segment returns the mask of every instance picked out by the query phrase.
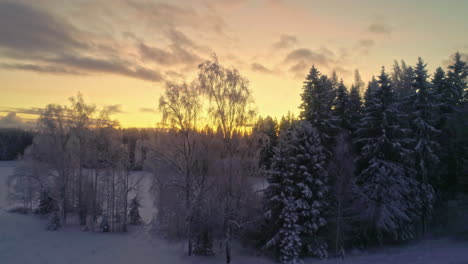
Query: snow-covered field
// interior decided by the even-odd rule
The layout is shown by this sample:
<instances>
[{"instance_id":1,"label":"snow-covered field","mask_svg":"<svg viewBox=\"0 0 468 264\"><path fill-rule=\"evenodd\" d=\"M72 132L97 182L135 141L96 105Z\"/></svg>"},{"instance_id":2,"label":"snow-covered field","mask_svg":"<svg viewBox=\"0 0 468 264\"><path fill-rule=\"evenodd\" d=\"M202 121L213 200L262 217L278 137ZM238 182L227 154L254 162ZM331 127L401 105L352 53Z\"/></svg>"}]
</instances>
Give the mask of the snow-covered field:
<instances>
[{"instance_id":1,"label":"snow-covered field","mask_svg":"<svg viewBox=\"0 0 468 264\"><path fill-rule=\"evenodd\" d=\"M115 233L111 234L94 233L80 231L78 227L69 226L59 231L53 232L45 230L45 220L41 219L34 215L25 215L10 213L5 210L8 206L6 198L7 193L6 179L13 171L16 162L0 162L0 264L76 264L81 263L86 264L103 263L122 264L126 263L135 264L155 263L159 264L206 263L224 263L222 254L212 257L188 257L184 255L184 246L179 243L171 243L156 238L149 234L149 226L134 227L126 234ZM387 248L348 257L344 261L336 259L326 261L308 260L305 263L370 263L397 264L401 263L424 264L442 263L453 264L468 263L468 241L443 238L427 240L402 247ZM251 251L237 247L234 253L233 263L254 263L265 264L273 262L265 258L253 256ZM142 215L146 223L150 220L154 211L149 193L143 199L143 206ZM146 178L142 187L146 190L150 187L150 180Z\"/></svg>"}]
</instances>

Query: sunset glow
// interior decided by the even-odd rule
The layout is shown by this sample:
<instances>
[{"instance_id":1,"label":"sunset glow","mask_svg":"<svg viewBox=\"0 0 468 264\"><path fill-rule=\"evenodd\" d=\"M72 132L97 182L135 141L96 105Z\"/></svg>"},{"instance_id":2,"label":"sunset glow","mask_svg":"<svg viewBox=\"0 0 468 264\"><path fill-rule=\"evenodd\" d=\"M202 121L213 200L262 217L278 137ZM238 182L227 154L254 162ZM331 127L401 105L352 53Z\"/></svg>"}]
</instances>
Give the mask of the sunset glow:
<instances>
[{"instance_id":1,"label":"sunset glow","mask_svg":"<svg viewBox=\"0 0 468 264\"><path fill-rule=\"evenodd\" d=\"M355 69L359 69L365 82L378 73L382 63L390 69L394 60L404 60L412 66L420 55L427 62L430 74L439 65L446 66L450 55L457 51L468 54L468 15L468 2L460 0L442 1L429 0L395 1L369 0L343 1L221 0L204 0L150 1L143 0L89 1L85 0L69 1L58 0L18 1L0 0L0 119L9 118L20 124L36 118L34 108L41 108L50 103L62 103L80 91L87 101L101 107L114 107L114 116L125 127L154 127L160 118L156 107L166 81L190 81L196 75L197 65L216 53L223 65L232 65L248 78L259 114L280 117L290 111L298 113L302 83L311 65L315 64L318 69L327 74L334 71L347 83L351 83Z\"/></svg>"}]
</instances>

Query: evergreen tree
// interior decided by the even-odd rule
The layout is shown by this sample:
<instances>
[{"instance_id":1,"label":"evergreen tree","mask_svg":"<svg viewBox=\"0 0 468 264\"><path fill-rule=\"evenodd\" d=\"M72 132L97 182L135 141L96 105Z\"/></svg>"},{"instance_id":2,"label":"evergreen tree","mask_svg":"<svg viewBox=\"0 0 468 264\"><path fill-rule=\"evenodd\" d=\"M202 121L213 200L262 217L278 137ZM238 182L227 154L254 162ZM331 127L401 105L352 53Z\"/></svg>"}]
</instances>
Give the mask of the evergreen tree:
<instances>
[{"instance_id":1,"label":"evergreen tree","mask_svg":"<svg viewBox=\"0 0 468 264\"><path fill-rule=\"evenodd\" d=\"M327 173L325 169L325 157L318 133L308 122L303 121L295 127L281 134L278 146L275 150L272 166L268 178L269 185L265 193L268 224L272 233L265 247L274 247L279 254L282 263L294 263L298 261L297 256L303 252L322 257L326 257L326 244L319 234L320 229L325 225L324 210L327 206L326 195L328 189L327 184Z\"/></svg>"},{"instance_id":2,"label":"evergreen tree","mask_svg":"<svg viewBox=\"0 0 468 264\"><path fill-rule=\"evenodd\" d=\"M365 93L364 98L364 106L367 107L369 106L372 100L373 92L377 91L379 89L379 85L377 80L374 75L372 78L370 82L369 80L368 86Z\"/></svg>"},{"instance_id":3,"label":"evergreen tree","mask_svg":"<svg viewBox=\"0 0 468 264\"><path fill-rule=\"evenodd\" d=\"M270 168L271 160L272 156L273 158L274 149L277 144L278 140L278 124L276 120L269 116L265 118L259 117L258 121L255 124L252 130L252 133L257 136L259 143L260 149L259 166L268 170Z\"/></svg>"},{"instance_id":4,"label":"evergreen tree","mask_svg":"<svg viewBox=\"0 0 468 264\"><path fill-rule=\"evenodd\" d=\"M439 169L442 179L440 183L443 191L449 197L453 198L457 190L463 188L462 182L468 182L467 175L467 157L468 153L467 120L467 109L463 93L466 93L468 71L465 60L463 61L460 54L456 53L453 58L453 62L450 66L445 79L443 78L442 73L437 73L432 82L439 85L436 89L438 98L441 104L440 119L439 126L442 131L442 136L439 141L441 146L443 146L442 150L439 156L442 162Z\"/></svg>"},{"instance_id":5,"label":"evergreen tree","mask_svg":"<svg viewBox=\"0 0 468 264\"><path fill-rule=\"evenodd\" d=\"M335 99L333 103L332 111L336 125L340 130L350 130L351 126L350 122L351 120L350 105L350 97L342 79L338 86Z\"/></svg>"},{"instance_id":6,"label":"evergreen tree","mask_svg":"<svg viewBox=\"0 0 468 264\"><path fill-rule=\"evenodd\" d=\"M408 101L409 98L413 93L412 85L413 81L413 69L411 66L407 66L405 62L402 59L401 64L401 68L396 60L393 70L391 81L394 87L393 88L395 92L396 99L400 101L404 100Z\"/></svg>"},{"instance_id":7,"label":"evergreen tree","mask_svg":"<svg viewBox=\"0 0 468 264\"><path fill-rule=\"evenodd\" d=\"M433 204L433 189L430 183L434 183L433 177L433 173L439 161L437 154L438 147L438 143L435 139L439 132L434 126L436 121L434 100L430 92L426 65L420 57L414 71L414 81L413 86L415 93L413 96L413 103L414 111L412 115L412 127L415 135L414 150L415 167L417 179L421 184L421 191L423 203L421 219L422 223L422 232L425 233L427 218L432 210Z\"/></svg>"},{"instance_id":8,"label":"evergreen tree","mask_svg":"<svg viewBox=\"0 0 468 264\"><path fill-rule=\"evenodd\" d=\"M434 97L438 103L439 113L441 121L442 122L443 114L446 113L453 112L453 108L451 102L453 101L450 99L452 96L448 85L448 81L446 75L444 71L441 67L438 67L435 72L432 79L432 83L431 90ZM440 126L442 126L441 122Z\"/></svg>"},{"instance_id":9,"label":"evergreen tree","mask_svg":"<svg viewBox=\"0 0 468 264\"><path fill-rule=\"evenodd\" d=\"M279 134L282 134L280 133L285 132L293 127L293 125L296 119L294 115L294 114L289 111L288 112L286 116L282 116L281 120L279 124Z\"/></svg>"},{"instance_id":10,"label":"evergreen tree","mask_svg":"<svg viewBox=\"0 0 468 264\"><path fill-rule=\"evenodd\" d=\"M355 81L351 87L351 89L349 95L349 108L350 120L349 122L353 132L357 126L355 125L359 122L360 118L362 103L361 91L362 91L364 87L364 83L361 78L358 70L356 70L355 73Z\"/></svg>"},{"instance_id":11,"label":"evergreen tree","mask_svg":"<svg viewBox=\"0 0 468 264\"><path fill-rule=\"evenodd\" d=\"M404 115L398 110L394 94L388 77L383 67L379 79L379 87L368 93L362 119L356 132L356 142L360 149L360 154L357 159L357 182L359 189L357 203L360 207L361 219L364 227L361 232L369 240L375 240L382 243L386 238L395 239L409 239L413 234L413 223L421 206L419 200L414 198L419 196L419 186L414 177L414 172L405 164L412 152L407 148L411 140L407 135L409 131L402 127L399 121Z\"/></svg>"},{"instance_id":12,"label":"evergreen tree","mask_svg":"<svg viewBox=\"0 0 468 264\"><path fill-rule=\"evenodd\" d=\"M447 78L448 82L448 87L450 91L450 101L452 101L452 104L456 106L461 106L467 98L466 91L467 93L467 82L468 72L467 63L461 59L461 55L458 51L454 56L452 64L448 67L449 69Z\"/></svg>"},{"instance_id":13,"label":"evergreen tree","mask_svg":"<svg viewBox=\"0 0 468 264\"><path fill-rule=\"evenodd\" d=\"M302 110L300 117L303 119L308 121L317 129L321 136L322 143L329 153L332 145L333 137L337 129L335 125L336 122L333 117L332 110L332 105L334 101L336 93L335 88L333 90L334 82L326 76L321 74L313 65L304 83L303 90L301 96L302 102L300 106Z\"/></svg>"},{"instance_id":14,"label":"evergreen tree","mask_svg":"<svg viewBox=\"0 0 468 264\"><path fill-rule=\"evenodd\" d=\"M133 225L139 225L142 223L142 219L139 213L139 209L141 206L138 196L135 196L131 201L130 205L129 216L129 223Z\"/></svg>"}]
</instances>

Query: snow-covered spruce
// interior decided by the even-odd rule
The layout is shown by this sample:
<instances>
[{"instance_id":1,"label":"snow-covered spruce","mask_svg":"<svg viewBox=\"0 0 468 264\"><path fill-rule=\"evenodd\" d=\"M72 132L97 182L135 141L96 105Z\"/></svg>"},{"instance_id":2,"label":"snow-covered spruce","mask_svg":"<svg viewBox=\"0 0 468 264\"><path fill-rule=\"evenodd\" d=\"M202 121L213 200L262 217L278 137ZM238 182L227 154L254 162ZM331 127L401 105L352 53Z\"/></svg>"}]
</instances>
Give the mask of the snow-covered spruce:
<instances>
[{"instance_id":1,"label":"snow-covered spruce","mask_svg":"<svg viewBox=\"0 0 468 264\"><path fill-rule=\"evenodd\" d=\"M401 120L407 119L399 110L395 95L391 86L389 78L383 68L379 80L379 87L369 91L359 127L356 132L356 143L360 150L360 154L357 159L357 182L358 186L357 203L361 212L360 222L362 227L361 234L369 242L376 241L381 243L385 240L392 239L398 240L411 238L414 234L414 225L423 203L421 198L420 185L415 179L414 172L407 163L413 153L409 148L412 142L409 129L403 127Z\"/></svg>"},{"instance_id":2,"label":"snow-covered spruce","mask_svg":"<svg viewBox=\"0 0 468 264\"><path fill-rule=\"evenodd\" d=\"M274 155L268 179L269 185L266 191L266 203L268 224L272 230L271 239L267 242L266 247L275 249L282 263L298 263L300 256L305 254L318 256L323 258L327 256L326 243L318 236L318 232L326 223L324 216L324 211L327 205L326 197L327 189L327 173L325 169L325 154L317 131L308 121L300 121L294 128L282 133Z\"/></svg>"}]
</instances>

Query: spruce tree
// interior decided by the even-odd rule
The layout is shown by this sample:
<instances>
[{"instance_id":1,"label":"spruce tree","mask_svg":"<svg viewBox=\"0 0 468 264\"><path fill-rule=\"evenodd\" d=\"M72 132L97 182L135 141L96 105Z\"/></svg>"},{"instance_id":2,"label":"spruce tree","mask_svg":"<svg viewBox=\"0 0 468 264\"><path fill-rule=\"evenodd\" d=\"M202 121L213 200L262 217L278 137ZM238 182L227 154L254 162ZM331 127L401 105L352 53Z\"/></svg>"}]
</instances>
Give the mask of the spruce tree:
<instances>
[{"instance_id":1,"label":"spruce tree","mask_svg":"<svg viewBox=\"0 0 468 264\"><path fill-rule=\"evenodd\" d=\"M319 232L326 223L324 216L324 211L327 206L326 194L328 190L327 183L327 173L325 169L325 157L318 132L306 121L302 121L289 130L280 134L279 144L276 148L268 178L269 185L265 193L268 224L272 233L265 247L275 248L282 263L297 263L299 255L304 252L322 257L326 257L326 242L319 236Z\"/></svg>"},{"instance_id":2,"label":"spruce tree","mask_svg":"<svg viewBox=\"0 0 468 264\"><path fill-rule=\"evenodd\" d=\"M362 119L356 132L356 142L361 150L357 160L357 201L361 214L361 220L364 225L361 231L366 238L382 243L385 239L409 239L414 233L413 224L421 206L419 200L414 198L419 196L419 186L414 177L414 171L410 169L406 162L411 156L411 152L408 147L411 140L408 136L408 130L401 126L400 121L405 116L399 111L389 78L383 67L378 82L380 87L369 89L367 96Z\"/></svg>"},{"instance_id":3,"label":"spruce tree","mask_svg":"<svg viewBox=\"0 0 468 264\"><path fill-rule=\"evenodd\" d=\"M309 121L318 131L321 137L322 143L328 152L329 152L332 146L333 138L337 131L336 122L334 119L332 112L332 107L336 94L334 87L334 81L326 76L321 74L313 65L304 83L303 90L301 97L302 101L300 108L302 109L300 117L305 120Z\"/></svg>"},{"instance_id":4,"label":"spruce tree","mask_svg":"<svg viewBox=\"0 0 468 264\"><path fill-rule=\"evenodd\" d=\"M271 163L271 159L273 156L273 151L278 141L278 124L276 120L269 116L265 118L259 117L258 121L257 121L252 130L252 134L256 135L260 148L259 167L269 170Z\"/></svg>"},{"instance_id":5,"label":"spruce tree","mask_svg":"<svg viewBox=\"0 0 468 264\"><path fill-rule=\"evenodd\" d=\"M336 97L333 103L332 111L334 119L336 123L336 127L341 131L346 130L351 130L351 126L350 122L351 120L350 105L350 97L342 79L338 86L336 93Z\"/></svg>"},{"instance_id":6,"label":"spruce tree","mask_svg":"<svg viewBox=\"0 0 468 264\"><path fill-rule=\"evenodd\" d=\"M439 146L436 138L439 132L434 125L436 122L436 111L435 102L430 90L426 65L420 57L414 71L414 79L413 86L415 93L413 96L413 106L414 110L411 122L415 140L414 145L414 161L417 179L421 185L421 192L423 200L423 205L421 215L422 232L425 232L427 225L427 219L432 210L434 198L434 192L431 183L434 183L433 173L439 162L438 153Z\"/></svg>"},{"instance_id":7,"label":"spruce tree","mask_svg":"<svg viewBox=\"0 0 468 264\"><path fill-rule=\"evenodd\" d=\"M449 69L447 78L448 82L448 85L450 92L452 104L456 106L462 106L464 100L467 100L467 94L466 96L467 88L467 81L468 73L467 62L463 61L459 52L457 52L454 56L452 64L448 67Z\"/></svg>"},{"instance_id":8,"label":"spruce tree","mask_svg":"<svg viewBox=\"0 0 468 264\"><path fill-rule=\"evenodd\" d=\"M350 121L349 121L351 128L352 131L354 131L358 122L359 122L361 114L362 100L360 90L361 92L363 84L360 84L354 83L351 88L349 95L349 109Z\"/></svg>"}]
</instances>

